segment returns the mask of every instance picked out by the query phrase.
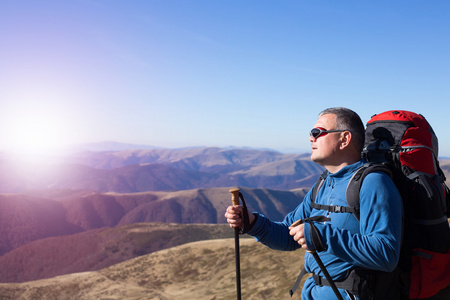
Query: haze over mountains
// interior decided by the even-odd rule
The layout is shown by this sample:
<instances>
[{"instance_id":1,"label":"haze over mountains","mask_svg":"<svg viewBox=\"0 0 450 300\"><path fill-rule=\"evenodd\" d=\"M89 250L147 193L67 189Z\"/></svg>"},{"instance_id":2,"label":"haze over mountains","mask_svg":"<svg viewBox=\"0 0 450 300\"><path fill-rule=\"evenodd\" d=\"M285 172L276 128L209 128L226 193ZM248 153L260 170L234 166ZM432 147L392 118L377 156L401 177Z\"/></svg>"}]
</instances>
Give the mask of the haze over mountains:
<instances>
[{"instance_id":1,"label":"haze over mountains","mask_svg":"<svg viewBox=\"0 0 450 300\"><path fill-rule=\"evenodd\" d=\"M22 162L3 158L0 165L0 193L20 193L27 190L42 189L66 189L89 190L104 192L132 193L146 191L170 191L203 188L238 186L259 187L284 190L302 187L310 187L322 171L321 167L310 161L308 154L284 154L277 152L246 149L194 148L169 150L165 149L156 149L113 151L96 152L92 151L82 152L55 159L52 163L30 162Z\"/></svg>"},{"instance_id":2,"label":"haze over mountains","mask_svg":"<svg viewBox=\"0 0 450 300\"><path fill-rule=\"evenodd\" d=\"M59 285L61 299L153 299L188 299L176 291L185 289L186 295L204 295L204 299L212 299L207 292L211 287L197 283L207 271L199 266L191 270L180 262L191 259L191 250L178 249L178 255L188 255L179 259L176 267L187 272L188 278L176 279L176 274L155 275L155 270L145 270L145 281L136 278L133 270L143 270L149 266L134 258L141 256L148 257L153 264L170 266L170 262L154 260L161 254L148 255L190 242L233 237L233 231L225 223L224 210L231 203L229 189L236 186L240 188L250 209L260 212L274 220L280 220L301 202L305 194L324 169L309 160L309 154L285 154L270 150L206 148L166 149L153 148L135 149L129 145L114 144L115 151L83 151L45 161L25 161L6 155L0 155L0 281L6 283L28 282L20 285L0 285L0 297L9 296L30 299L39 294L48 299ZM260 299L265 296L280 299L278 289L263 279L254 292L248 294L249 299ZM219 260L211 250L211 246L196 248L206 255L204 263L211 264ZM228 286L216 283L219 291L233 291L231 275L221 275L228 278ZM258 264L258 260L267 264L266 257L256 257L250 268L267 268ZM447 176L450 172L450 160L441 160L441 166ZM250 251L266 251L264 246L258 244ZM186 286L201 286L204 290L191 290ZM137 296L127 296L126 290L135 291ZM29 281L48 278L45 282L28 283ZM286 274L276 273L273 278L286 277ZM227 262L233 266L232 253ZM118 278L125 279L126 283L117 283ZM278 264L272 261L274 273ZM66 274L70 277L51 278ZM177 280L184 282L181 286L177 284ZM221 267L228 267L223 260ZM89 285L91 279L97 283ZM219 283L224 277L217 277ZM73 272L91 272L77 274ZM286 280L295 280L295 276Z\"/></svg>"}]
</instances>

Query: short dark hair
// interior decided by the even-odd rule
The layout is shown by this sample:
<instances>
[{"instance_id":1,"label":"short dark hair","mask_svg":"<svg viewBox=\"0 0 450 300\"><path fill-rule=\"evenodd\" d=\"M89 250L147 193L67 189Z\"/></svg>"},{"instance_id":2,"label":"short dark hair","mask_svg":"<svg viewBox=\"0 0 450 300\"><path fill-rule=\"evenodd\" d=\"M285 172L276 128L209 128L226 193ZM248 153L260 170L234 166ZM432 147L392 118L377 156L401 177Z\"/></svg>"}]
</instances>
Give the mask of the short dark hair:
<instances>
[{"instance_id":1,"label":"short dark hair","mask_svg":"<svg viewBox=\"0 0 450 300\"><path fill-rule=\"evenodd\" d=\"M353 136L354 142L355 147L361 152L362 152L364 145L365 134L365 130L364 125L361 119L357 113L347 108L341 107L335 107L331 108L328 108L319 113L319 117L326 114L334 114L336 117L336 125L338 130L347 130L351 132Z\"/></svg>"}]
</instances>

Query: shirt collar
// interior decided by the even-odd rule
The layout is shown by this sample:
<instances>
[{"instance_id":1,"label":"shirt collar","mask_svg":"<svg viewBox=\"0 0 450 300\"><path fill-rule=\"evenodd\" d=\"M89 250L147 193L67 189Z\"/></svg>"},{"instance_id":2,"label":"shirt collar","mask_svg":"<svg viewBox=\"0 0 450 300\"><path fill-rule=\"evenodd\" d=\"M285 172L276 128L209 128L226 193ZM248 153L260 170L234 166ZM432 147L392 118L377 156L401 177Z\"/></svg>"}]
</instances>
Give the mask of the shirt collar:
<instances>
[{"instance_id":1,"label":"shirt collar","mask_svg":"<svg viewBox=\"0 0 450 300\"><path fill-rule=\"evenodd\" d=\"M354 172L361 167L364 163L363 159L361 159L361 160L357 162L350 165L348 165L339 170L338 172L334 173L329 173L329 176L337 178L342 177L343 177L346 175Z\"/></svg>"}]
</instances>

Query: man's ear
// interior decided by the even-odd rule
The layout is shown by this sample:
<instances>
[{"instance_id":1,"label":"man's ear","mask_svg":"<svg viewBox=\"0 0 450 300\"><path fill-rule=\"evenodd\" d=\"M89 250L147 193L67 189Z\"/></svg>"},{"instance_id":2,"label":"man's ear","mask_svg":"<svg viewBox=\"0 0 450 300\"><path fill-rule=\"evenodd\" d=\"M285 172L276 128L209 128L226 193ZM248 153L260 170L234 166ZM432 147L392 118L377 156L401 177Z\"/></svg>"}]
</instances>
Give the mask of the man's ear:
<instances>
[{"instance_id":1,"label":"man's ear","mask_svg":"<svg viewBox=\"0 0 450 300\"><path fill-rule=\"evenodd\" d=\"M349 146L352 139L352 133L350 131L346 131L342 133L341 134L341 143L340 148L341 150Z\"/></svg>"}]
</instances>

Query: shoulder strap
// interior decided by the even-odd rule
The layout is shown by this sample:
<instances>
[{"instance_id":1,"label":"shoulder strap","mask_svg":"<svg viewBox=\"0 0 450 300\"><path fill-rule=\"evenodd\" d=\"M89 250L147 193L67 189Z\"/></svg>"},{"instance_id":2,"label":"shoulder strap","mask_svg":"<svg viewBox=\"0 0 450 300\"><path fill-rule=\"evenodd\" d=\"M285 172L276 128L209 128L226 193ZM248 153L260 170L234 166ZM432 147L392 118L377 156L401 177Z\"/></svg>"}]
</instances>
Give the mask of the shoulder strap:
<instances>
[{"instance_id":1,"label":"shoulder strap","mask_svg":"<svg viewBox=\"0 0 450 300\"><path fill-rule=\"evenodd\" d=\"M348 184L346 192L346 197L348 205L355 208L355 212L353 212L355 217L359 222L360 216L360 190L364 179L369 173L374 172L380 171L385 173L392 178L392 173L388 166L383 164L375 163L366 163L354 173Z\"/></svg>"},{"instance_id":2,"label":"shoulder strap","mask_svg":"<svg viewBox=\"0 0 450 300\"><path fill-rule=\"evenodd\" d=\"M390 169L386 166L382 164L372 163L366 163L355 172L352 177L349 181L346 191L346 196L348 207L343 206L325 205L317 204L315 201L319 189L322 187L325 180L328 175L328 171L326 171L322 174L317 182L313 188L311 196L311 207L317 209L322 210L326 210L330 212L341 213L352 213L359 222L360 216L359 193L364 179L369 173L377 171L381 171L386 173L392 178L392 173Z\"/></svg>"},{"instance_id":3,"label":"shoulder strap","mask_svg":"<svg viewBox=\"0 0 450 300\"><path fill-rule=\"evenodd\" d=\"M326 169L320 176L318 180L314 186L312 191L311 198L313 203L315 203L315 199L317 196L318 191L322 186L329 173Z\"/></svg>"},{"instance_id":4,"label":"shoulder strap","mask_svg":"<svg viewBox=\"0 0 450 300\"><path fill-rule=\"evenodd\" d=\"M339 213L355 213L355 211L353 207L340 206L334 205L327 205L317 204L315 201L317 194L319 190L323 185L325 180L327 177L329 173L328 171L324 171L317 182L313 188L313 190L311 196L311 207L320 210L325 210L330 212Z\"/></svg>"}]
</instances>

